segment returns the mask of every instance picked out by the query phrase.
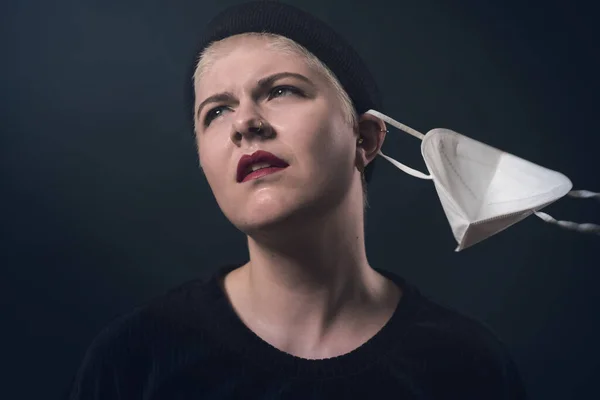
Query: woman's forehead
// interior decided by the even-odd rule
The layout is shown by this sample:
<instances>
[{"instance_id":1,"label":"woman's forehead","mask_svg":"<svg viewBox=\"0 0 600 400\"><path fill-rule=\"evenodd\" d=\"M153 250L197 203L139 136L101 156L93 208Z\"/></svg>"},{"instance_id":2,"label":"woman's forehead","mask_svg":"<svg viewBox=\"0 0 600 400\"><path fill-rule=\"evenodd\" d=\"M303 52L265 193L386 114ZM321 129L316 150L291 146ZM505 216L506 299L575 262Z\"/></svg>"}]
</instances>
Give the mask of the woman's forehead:
<instances>
[{"instance_id":1,"label":"woman's forehead","mask_svg":"<svg viewBox=\"0 0 600 400\"><path fill-rule=\"evenodd\" d=\"M309 61L305 56L296 51L280 50L269 46L270 42L268 38L248 36L238 36L226 39L216 44L214 50L209 53L209 62L205 64L199 79L196 83L196 90L205 91L229 83L248 84L255 82L266 76L281 72L289 72L298 73L305 76L318 85L322 83L322 79L314 68L311 68Z\"/></svg>"}]
</instances>

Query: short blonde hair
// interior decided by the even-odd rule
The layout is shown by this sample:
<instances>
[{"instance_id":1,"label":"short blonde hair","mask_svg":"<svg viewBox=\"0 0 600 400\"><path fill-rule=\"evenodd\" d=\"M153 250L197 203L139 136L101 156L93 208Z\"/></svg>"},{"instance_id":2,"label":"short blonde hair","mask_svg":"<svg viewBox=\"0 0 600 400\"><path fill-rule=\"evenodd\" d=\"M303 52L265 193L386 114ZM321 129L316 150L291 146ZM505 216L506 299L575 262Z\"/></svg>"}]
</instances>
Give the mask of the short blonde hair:
<instances>
[{"instance_id":1,"label":"short blonde hair","mask_svg":"<svg viewBox=\"0 0 600 400\"><path fill-rule=\"evenodd\" d=\"M265 32L249 32L234 36L241 36L265 38L269 39L268 46L270 49L289 54L299 55L305 58L309 66L326 77L327 81L332 85L342 105L342 110L345 120L353 129L357 129L358 119L358 115L348 94L344 89L335 74L320 60L306 48L293 40L281 35ZM197 65L193 77L194 85L199 82L203 74L215 61L219 52L219 48L218 44L223 41L212 42L199 56ZM363 209L368 208L367 191L367 186L363 170L361 172L361 179L363 194ZM196 130L196 118L194 118L194 125Z\"/></svg>"}]
</instances>

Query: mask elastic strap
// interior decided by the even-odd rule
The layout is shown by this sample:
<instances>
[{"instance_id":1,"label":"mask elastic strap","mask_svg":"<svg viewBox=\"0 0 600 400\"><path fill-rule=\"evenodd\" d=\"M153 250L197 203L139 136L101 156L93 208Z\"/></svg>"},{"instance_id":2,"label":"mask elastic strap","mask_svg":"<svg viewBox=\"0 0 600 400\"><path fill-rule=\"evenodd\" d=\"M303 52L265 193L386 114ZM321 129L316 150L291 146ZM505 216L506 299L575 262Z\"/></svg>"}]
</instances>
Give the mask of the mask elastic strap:
<instances>
[{"instance_id":1,"label":"mask elastic strap","mask_svg":"<svg viewBox=\"0 0 600 400\"><path fill-rule=\"evenodd\" d=\"M562 228L579 232L596 234L600 235L600 225L589 223L582 223L582 224L569 221L556 220L551 215L538 211L534 214L546 222L555 224ZM600 194L585 190L579 190L577 191L570 191L567 196L575 198L593 198L600 201Z\"/></svg>"},{"instance_id":2,"label":"mask elastic strap","mask_svg":"<svg viewBox=\"0 0 600 400\"><path fill-rule=\"evenodd\" d=\"M366 112L379 118L393 126L421 140L425 137L425 135L377 111L371 109ZM385 155L380 149L379 154L399 169L408 174L415 177L422 179L429 180L433 179L431 175L428 175L421 172L405 165L390 157Z\"/></svg>"}]
</instances>

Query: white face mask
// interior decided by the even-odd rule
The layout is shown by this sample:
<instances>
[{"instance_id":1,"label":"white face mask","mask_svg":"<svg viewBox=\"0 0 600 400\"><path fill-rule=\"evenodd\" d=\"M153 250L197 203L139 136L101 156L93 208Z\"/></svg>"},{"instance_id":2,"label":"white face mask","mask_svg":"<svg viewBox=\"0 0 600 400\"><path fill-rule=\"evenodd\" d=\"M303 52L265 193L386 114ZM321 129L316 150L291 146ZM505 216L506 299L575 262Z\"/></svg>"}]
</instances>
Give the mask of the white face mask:
<instances>
[{"instance_id":1,"label":"white face mask","mask_svg":"<svg viewBox=\"0 0 600 400\"><path fill-rule=\"evenodd\" d=\"M379 152L381 156L406 173L418 178L433 180L437 192L455 238L458 243L457 251L467 248L501 231L533 214L546 221L571 230L600 234L600 225L590 224L581 224L565 221L558 221L539 210L566 195L578 198L595 198L600 200L600 194L587 191L571 191L572 183L567 177L560 173L540 166L447 129L434 129L424 135L374 110L368 112L395 127L422 140L421 151L430 174L428 175L411 168Z\"/></svg>"}]
</instances>

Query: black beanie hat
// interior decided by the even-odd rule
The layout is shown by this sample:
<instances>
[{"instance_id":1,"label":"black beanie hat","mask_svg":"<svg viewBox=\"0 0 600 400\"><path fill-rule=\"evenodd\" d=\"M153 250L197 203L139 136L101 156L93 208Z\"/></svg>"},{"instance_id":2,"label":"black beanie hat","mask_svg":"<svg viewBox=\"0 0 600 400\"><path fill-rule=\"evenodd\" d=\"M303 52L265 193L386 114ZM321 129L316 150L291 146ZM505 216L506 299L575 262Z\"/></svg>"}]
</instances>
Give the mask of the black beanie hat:
<instances>
[{"instance_id":1,"label":"black beanie hat","mask_svg":"<svg viewBox=\"0 0 600 400\"><path fill-rule=\"evenodd\" d=\"M290 5L273 1L262 0L245 3L228 8L212 19L207 26L200 40L192 68L195 70L199 55L214 42L239 34L253 32L264 32L276 34L289 38L306 48L331 70L349 96L358 115L362 114L370 109L382 111L382 100L376 83L360 56L345 40L326 24L312 15ZM374 165L374 159L365 169L365 180L369 183ZM194 89L190 86L188 94L192 104L194 103Z\"/></svg>"}]
</instances>

